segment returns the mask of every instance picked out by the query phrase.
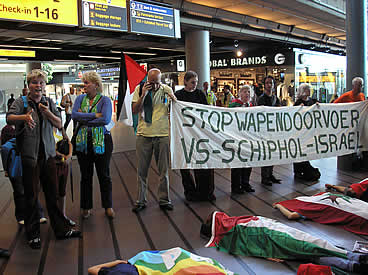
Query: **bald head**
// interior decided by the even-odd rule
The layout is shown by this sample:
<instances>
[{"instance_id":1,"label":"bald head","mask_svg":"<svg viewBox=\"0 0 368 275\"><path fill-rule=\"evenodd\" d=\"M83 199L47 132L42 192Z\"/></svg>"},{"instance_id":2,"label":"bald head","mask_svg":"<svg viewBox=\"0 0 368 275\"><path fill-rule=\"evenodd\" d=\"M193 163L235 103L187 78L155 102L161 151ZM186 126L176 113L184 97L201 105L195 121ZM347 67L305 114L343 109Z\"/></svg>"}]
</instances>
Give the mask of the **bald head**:
<instances>
[{"instance_id":1,"label":"bald head","mask_svg":"<svg viewBox=\"0 0 368 275\"><path fill-rule=\"evenodd\" d=\"M147 78L148 82L153 83L157 83L155 84L161 83L161 71L159 69L155 68L148 70L148 74Z\"/></svg>"}]
</instances>

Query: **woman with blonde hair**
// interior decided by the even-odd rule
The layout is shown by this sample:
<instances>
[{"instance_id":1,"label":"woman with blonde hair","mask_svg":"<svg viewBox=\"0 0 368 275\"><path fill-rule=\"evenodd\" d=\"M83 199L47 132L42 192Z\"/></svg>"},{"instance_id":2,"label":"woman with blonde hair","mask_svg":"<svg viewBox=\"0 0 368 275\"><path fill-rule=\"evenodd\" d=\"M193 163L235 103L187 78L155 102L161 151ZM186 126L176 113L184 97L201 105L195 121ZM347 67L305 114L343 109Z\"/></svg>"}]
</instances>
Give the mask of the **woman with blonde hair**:
<instances>
[{"instance_id":1,"label":"woman with blonde hair","mask_svg":"<svg viewBox=\"0 0 368 275\"><path fill-rule=\"evenodd\" d=\"M113 141L110 133L112 113L112 105L110 99L102 94L102 79L95 71L90 71L83 74L82 79L86 93L78 96L73 107L72 114L72 119L79 124L76 129L76 148L77 156L81 174L81 181L80 185L81 193L81 198L80 203L83 217L88 218L91 214L91 210L93 207L93 175L95 165L100 187L102 206L105 210L106 217L113 219L115 216L112 206L112 183L110 173L110 164L113 148Z\"/></svg>"},{"instance_id":2,"label":"woman with blonde hair","mask_svg":"<svg viewBox=\"0 0 368 275\"><path fill-rule=\"evenodd\" d=\"M57 183L55 158L56 154L53 127L60 128L62 127L60 115L53 100L44 96L47 78L46 73L38 69L34 69L27 76L27 80L29 92L26 98L20 97L15 100L7 114L7 122L16 126L17 140L17 148L20 152L22 161L22 174L26 203L25 228L29 245L33 249L40 249L41 247L38 201L39 185L41 183L52 228L57 238L61 239L81 236L81 232L72 229L67 220L58 207L57 202L58 197L56 183Z\"/></svg>"}]
</instances>

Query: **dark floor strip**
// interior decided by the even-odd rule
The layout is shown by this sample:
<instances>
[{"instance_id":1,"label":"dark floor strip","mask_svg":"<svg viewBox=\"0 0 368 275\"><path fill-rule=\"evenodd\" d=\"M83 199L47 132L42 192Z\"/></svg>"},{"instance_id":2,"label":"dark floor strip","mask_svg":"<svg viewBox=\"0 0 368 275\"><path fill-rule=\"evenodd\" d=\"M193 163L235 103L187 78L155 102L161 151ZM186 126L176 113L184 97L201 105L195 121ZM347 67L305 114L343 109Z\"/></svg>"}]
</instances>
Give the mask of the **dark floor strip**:
<instances>
[{"instance_id":1,"label":"dark floor strip","mask_svg":"<svg viewBox=\"0 0 368 275\"><path fill-rule=\"evenodd\" d=\"M83 237L79 239L78 244L78 275L84 275L84 250ZM83 219L81 215L80 216L79 220L80 230L83 234L84 232Z\"/></svg>"},{"instance_id":2,"label":"dark floor strip","mask_svg":"<svg viewBox=\"0 0 368 275\"><path fill-rule=\"evenodd\" d=\"M18 229L18 230L8 250L12 256L12 254L15 248L18 241L19 240L23 230L23 226L19 226ZM9 259L7 259L6 261L5 259L0 269L0 274L3 274L6 268L9 261Z\"/></svg>"},{"instance_id":3,"label":"dark floor strip","mask_svg":"<svg viewBox=\"0 0 368 275\"><path fill-rule=\"evenodd\" d=\"M38 270L37 275L42 275L44 271L47 255L50 242L52 232L51 225L50 225L48 230L46 239L43 246L40 262Z\"/></svg>"},{"instance_id":4,"label":"dark floor strip","mask_svg":"<svg viewBox=\"0 0 368 275\"><path fill-rule=\"evenodd\" d=\"M163 211L165 215L168 219L170 223L173 227L176 232L182 240L187 247L187 248L190 252L194 252L194 250L192 246L181 231L180 230L176 224L167 212L168 211ZM157 203L159 203L159 200L150 187L147 187L148 190ZM133 168L137 171L137 169L130 159L125 155L126 156L128 161ZM155 171L155 172L158 176L157 171Z\"/></svg>"},{"instance_id":5,"label":"dark floor strip","mask_svg":"<svg viewBox=\"0 0 368 275\"><path fill-rule=\"evenodd\" d=\"M151 250L157 250L147 229L139 213L136 213L137 218L141 228L144 234L149 245ZM134 201L130 193L122 176L121 177L120 169L118 169L118 167L114 158L112 158L114 165L117 171L124 189L129 199L130 203L133 208L134 204Z\"/></svg>"},{"instance_id":6,"label":"dark floor strip","mask_svg":"<svg viewBox=\"0 0 368 275\"><path fill-rule=\"evenodd\" d=\"M114 224L112 219L109 219L109 223L112 237L113 243L116 259L121 259L121 256L119 246L117 239L115 228Z\"/></svg>"}]
</instances>

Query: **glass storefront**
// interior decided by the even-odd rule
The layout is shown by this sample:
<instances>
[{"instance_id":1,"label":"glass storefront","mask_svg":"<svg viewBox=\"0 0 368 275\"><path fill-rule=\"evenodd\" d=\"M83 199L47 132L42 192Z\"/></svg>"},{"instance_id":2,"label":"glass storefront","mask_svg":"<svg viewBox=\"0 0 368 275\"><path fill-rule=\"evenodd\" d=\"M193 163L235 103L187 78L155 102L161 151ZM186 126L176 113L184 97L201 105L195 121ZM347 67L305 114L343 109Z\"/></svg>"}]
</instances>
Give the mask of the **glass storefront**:
<instances>
[{"instance_id":1,"label":"glass storefront","mask_svg":"<svg viewBox=\"0 0 368 275\"><path fill-rule=\"evenodd\" d=\"M301 49L294 49L295 55L295 83L296 87L303 83L307 83L312 87L311 92L312 97L323 103L327 103L332 101L345 92L346 82L345 84L346 61L346 56L335 55L331 54Z\"/></svg>"}]
</instances>

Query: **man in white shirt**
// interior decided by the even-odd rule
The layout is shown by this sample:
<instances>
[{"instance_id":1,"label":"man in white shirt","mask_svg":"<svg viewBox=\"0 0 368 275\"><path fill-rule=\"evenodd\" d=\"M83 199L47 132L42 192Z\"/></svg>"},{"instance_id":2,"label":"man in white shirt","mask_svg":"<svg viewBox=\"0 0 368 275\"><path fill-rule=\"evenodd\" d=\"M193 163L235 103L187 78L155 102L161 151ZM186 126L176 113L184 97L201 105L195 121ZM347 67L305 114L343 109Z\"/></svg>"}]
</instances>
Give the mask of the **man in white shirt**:
<instances>
[{"instance_id":1,"label":"man in white shirt","mask_svg":"<svg viewBox=\"0 0 368 275\"><path fill-rule=\"evenodd\" d=\"M70 93L65 94L62 99L61 104L62 107L65 108L66 120L64 124L64 126L65 132L71 120L72 110L73 105L75 101L76 97L74 88L70 88ZM73 127L74 129L74 126Z\"/></svg>"}]
</instances>

